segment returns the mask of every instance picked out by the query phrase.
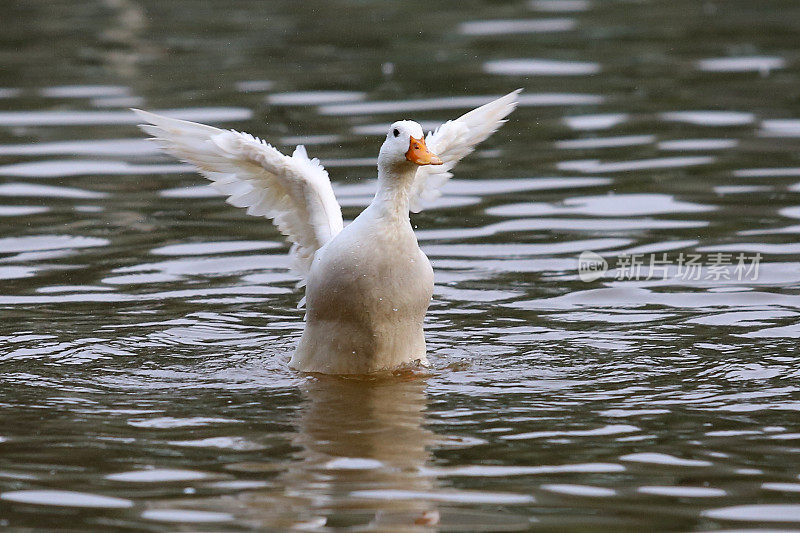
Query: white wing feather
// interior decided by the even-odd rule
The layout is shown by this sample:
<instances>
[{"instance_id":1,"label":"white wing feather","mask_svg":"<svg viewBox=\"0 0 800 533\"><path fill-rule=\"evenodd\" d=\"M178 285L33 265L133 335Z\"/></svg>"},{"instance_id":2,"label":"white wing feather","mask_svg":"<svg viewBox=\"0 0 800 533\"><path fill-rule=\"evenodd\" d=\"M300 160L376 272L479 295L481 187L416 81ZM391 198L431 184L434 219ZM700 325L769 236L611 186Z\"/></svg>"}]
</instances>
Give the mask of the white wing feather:
<instances>
[{"instance_id":1,"label":"white wing feather","mask_svg":"<svg viewBox=\"0 0 800 533\"><path fill-rule=\"evenodd\" d=\"M144 111L134 110L146 123L139 127L154 137L165 151L180 159L197 167L202 174L211 180L214 188L229 196L226 201L233 206L247 208L247 214L269 218L293 245L291 251L295 269L305 280L316 251L341 231L343 224L340 207L335 198L328 175L317 159L309 159L303 146L298 146L291 157L286 156L267 143L248 134L165 117Z\"/></svg>"},{"instance_id":2,"label":"white wing feather","mask_svg":"<svg viewBox=\"0 0 800 533\"><path fill-rule=\"evenodd\" d=\"M490 136L505 122L504 118L517 107L517 97L521 88L507 95L486 104L469 112L457 119L444 123L426 137L426 144L429 150L441 158L444 164L422 166L418 169L410 195L410 210L415 213L421 211L426 203L434 200L441 196L441 188L452 175L450 171L457 162L472 152L475 146Z\"/></svg>"}]
</instances>

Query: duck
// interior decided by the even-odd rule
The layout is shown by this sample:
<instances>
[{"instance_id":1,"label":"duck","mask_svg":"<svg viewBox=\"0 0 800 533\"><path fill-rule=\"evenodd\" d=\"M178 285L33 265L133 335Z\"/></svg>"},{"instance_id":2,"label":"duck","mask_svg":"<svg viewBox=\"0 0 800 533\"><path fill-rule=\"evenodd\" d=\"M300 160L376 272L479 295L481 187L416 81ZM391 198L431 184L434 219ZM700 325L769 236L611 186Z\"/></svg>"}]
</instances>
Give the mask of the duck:
<instances>
[{"instance_id":1,"label":"duck","mask_svg":"<svg viewBox=\"0 0 800 533\"><path fill-rule=\"evenodd\" d=\"M172 118L137 109L132 110L145 122L138 126L158 143L163 151L195 167L235 207L246 208L248 215L269 218L290 243L292 268L300 278L297 288L304 288L305 326L288 367L304 373L359 375L396 371L405 368L429 366L423 324L433 294L434 274L430 261L420 248L410 221L410 213L417 213L440 196L454 166L497 130L517 106L519 89L442 124L425 137L421 124L407 119L391 123L379 151L377 166L377 190L371 203L346 227L327 172L317 158L309 158L305 147L299 144L289 157L268 143L250 134Z\"/></svg>"}]
</instances>

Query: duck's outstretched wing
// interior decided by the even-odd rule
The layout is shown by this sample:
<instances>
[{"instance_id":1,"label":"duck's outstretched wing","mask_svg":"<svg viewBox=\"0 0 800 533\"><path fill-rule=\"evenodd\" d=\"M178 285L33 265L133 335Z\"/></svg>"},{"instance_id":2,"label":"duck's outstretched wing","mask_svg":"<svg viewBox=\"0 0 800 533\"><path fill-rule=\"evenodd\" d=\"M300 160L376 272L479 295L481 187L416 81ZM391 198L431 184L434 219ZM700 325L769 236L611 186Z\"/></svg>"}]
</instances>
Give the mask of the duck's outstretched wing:
<instances>
[{"instance_id":1,"label":"duck's outstretched wing","mask_svg":"<svg viewBox=\"0 0 800 533\"><path fill-rule=\"evenodd\" d=\"M517 90L469 112L457 119L444 123L426 137L425 142L429 150L442 159L443 165L429 165L419 167L410 195L410 210L415 213L422 210L426 202L430 202L441 196L441 188L452 175L450 171L457 162L472 152L475 146L490 136L505 122L505 118L517 107L517 97L522 90Z\"/></svg>"},{"instance_id":2,"label":"duck's outstretched wing","mask_svg":"<svg viewBox=\"0 0 800 533\"><path fill-rule=\"evenodd\" d=\"M225 200L233 206L247 208L247 214L269 218L293 245L291 251L296 270L305 279L316 251L342 230L343 224L340 207L335 198L328 175L317 159L309 159L303 146L298 146L290 158L259 138L232 130L223 130L201 124L174 119L133 109L147 124L140 125L141 129L154 137L165 151L185 162L192 164L212 182L213 187L229 197Z\"/></svg>"}]
</instances>

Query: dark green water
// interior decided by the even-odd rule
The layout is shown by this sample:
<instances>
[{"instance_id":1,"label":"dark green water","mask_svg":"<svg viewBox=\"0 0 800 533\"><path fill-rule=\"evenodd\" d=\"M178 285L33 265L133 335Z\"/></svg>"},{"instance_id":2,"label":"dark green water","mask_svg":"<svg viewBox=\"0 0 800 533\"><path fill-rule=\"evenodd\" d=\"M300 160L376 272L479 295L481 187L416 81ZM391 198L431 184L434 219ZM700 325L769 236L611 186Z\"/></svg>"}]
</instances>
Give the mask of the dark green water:
<instances>
[{"instance_id":1,"label":"dark green water","mask_svg":"<svg viewBox=\"0 0 800 533\"><path fill-rule=\"evenodd\" d=\"M800 528L800 400L797 340L800 336L800 3L789 1L656 1L401 2L19 1L3 3L0 64L0 526L9 530L234 531L244 530L645 531L787 530ZM503 129L457 167L456 177L436 205L413 218L422 246L433 262L438 282L427 323L431 376L373 381L308 378L286 368L303 323L283 241L271 225L227 205L197 176L143 141L128 106L175 111L185 118L250 131L287 150L301 142L327 165L348 220L371 199L375 159L387 123L407 117L429 127L520 86L523 102ZM580 280L577 257L586 250L601 254L612 268L594 282ZM699 271L677 262L698 253ZM650 270L651 257L672 264L661 271ZM638 276L622 261L642 262Z\"/></svg>"}]
</instances>

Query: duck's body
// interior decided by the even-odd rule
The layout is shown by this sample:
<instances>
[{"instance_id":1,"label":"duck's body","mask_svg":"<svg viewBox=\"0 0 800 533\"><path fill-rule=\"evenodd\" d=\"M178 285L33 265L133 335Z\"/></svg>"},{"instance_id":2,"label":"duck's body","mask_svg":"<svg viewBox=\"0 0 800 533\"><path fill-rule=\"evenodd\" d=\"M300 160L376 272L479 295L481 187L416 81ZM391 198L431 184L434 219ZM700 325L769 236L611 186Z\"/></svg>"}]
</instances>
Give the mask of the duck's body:
<instances>
[{"instance_id":1,"label":"duck's body","mask_svg":"<svg viewBox=\"0 0 800 533\"><path fill-rule=\"evenodd\" d=\"M306 371L339 374L360 374L392 369L412 362L427 364L423 322L433 292L433 271L428 259L419 247L409 220L407 207L405 212L383 202L375 201L328 244L319 250L312 264L306 288L306 327L289 366Z\"/></svg>"},{"instance_id":2,"label":"duck's body","mask_svg":"<svg viewBox=\"0 0 800 533\"><path fill-rule=\"evenodd\" d=\"M430 263L419 247L409 219L409 210L419 211L423 201L438 197L440 187L450 176L449 170L477 144L497 129L516 104L517 91L447 123L428 136L427 143L438 156L429 151L420 126L413 121L394 122L381 149L378 164L378 190L372 203L350 224L343 228L342 217L326 173L317 160L309 160L301 145L290 158L250 135L139 112L150 124L141 127L161 141L165 149L185 161L195 164L235 206L247 207L250 214L268 216L293 243L292 252L296 269L306 281L306 327L289 366L301 371L337 374L361 374L390 370L409 364L427 364L423 323L433 290L433 271Z\"/></svg>"}]
</instances>

